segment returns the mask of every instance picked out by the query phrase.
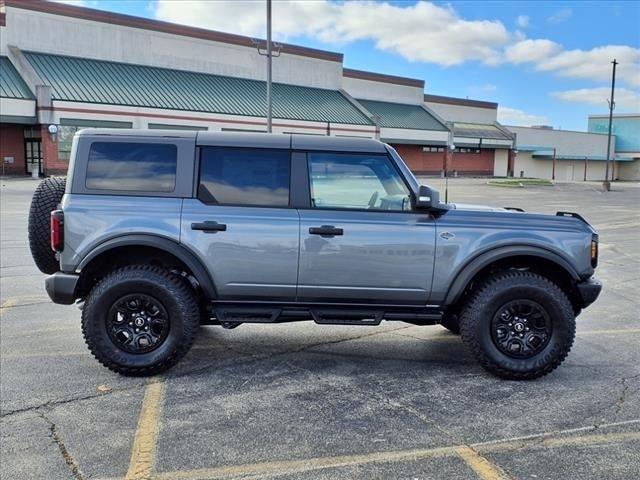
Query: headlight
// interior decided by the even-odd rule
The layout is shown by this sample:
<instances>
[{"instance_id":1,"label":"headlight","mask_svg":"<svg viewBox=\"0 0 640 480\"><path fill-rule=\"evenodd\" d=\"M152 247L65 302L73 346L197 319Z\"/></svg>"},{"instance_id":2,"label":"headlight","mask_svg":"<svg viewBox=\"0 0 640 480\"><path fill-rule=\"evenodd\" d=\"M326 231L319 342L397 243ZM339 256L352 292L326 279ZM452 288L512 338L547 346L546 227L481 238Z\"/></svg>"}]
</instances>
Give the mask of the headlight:
<instances>
[{"instance_id":1,"label":"headlight","mask_svg":"<svg viewBox=\"0 0 640 480\"><path fill-rule=\"evenodd\" d=\"M591 244L591 265L593 268L597 267L598 261L598 235L594 234L592 237Z\"/></svg>"}]
</instances>

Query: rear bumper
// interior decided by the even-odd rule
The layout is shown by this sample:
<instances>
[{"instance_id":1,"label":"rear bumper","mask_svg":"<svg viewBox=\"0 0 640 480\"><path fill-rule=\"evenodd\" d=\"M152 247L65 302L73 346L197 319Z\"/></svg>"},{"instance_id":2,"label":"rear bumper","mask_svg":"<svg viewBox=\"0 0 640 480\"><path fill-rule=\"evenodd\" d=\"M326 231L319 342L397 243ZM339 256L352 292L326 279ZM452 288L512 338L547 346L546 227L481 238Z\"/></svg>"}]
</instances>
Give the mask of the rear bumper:
<instances>
[{"instance_id":1,"label":"rear bumper","mask_svg":"<svg viewBox=\"0 0 640 480\"><path fill-rule=\"evenodd\" d=\"M585 308L593 303L598 297L602 289L602 284L596 277L592 277L587 280L577 283L578 291L582 302L580 307Z\"/></svg>"},{"instance_id":2,"label":"rear bumper","mask_svg":"<svg viewBox=\"0 0 640 480\"><path fill-rule=\"evenodd\" d=\"M75 295L76 286L79 278L79 275L60 272L56 272L56 273L47 277L45 281L45 287L48 295L54 303L63 304L73 304L76 298Z\"/></svg>"}]
</instances>

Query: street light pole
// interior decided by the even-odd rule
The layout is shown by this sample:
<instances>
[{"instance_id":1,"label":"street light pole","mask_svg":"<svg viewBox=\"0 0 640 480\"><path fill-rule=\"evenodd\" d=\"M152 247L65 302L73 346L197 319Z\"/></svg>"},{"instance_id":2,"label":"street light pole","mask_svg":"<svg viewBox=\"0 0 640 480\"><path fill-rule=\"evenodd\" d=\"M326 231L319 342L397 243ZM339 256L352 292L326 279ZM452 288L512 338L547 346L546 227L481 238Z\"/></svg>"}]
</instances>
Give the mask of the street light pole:
<instances>
[{"instance_id":1,"label":"street light pole","mask_svg":"<svg viewBox=\"0 0 640 480\"><path fill-rule=\"evenodd\" d=\"M611 187L609 177L609 167L611 159L611 147L612 125L612 120L613 110L615 107L614 99L615 85L616 67L618 63L615 58L612 63L613 65L612 73L611 96L609 103L609 119L607 143L607 155L606 160L605 179L603 183L603 187L605 191L610 191Z\"/></svg>"},{"instance_id":2,"label":"street light pole","mask_svg":"<svg viewBox=\"0 0 640 480\"><path fill-rule=\"evenodd\" d=\"M272 4L271 0L267 0L267 82L266 86L267 118L267 132L272 134L272 43L271 39L272 35L271 8Z\"/></svg>"}]
</instances>

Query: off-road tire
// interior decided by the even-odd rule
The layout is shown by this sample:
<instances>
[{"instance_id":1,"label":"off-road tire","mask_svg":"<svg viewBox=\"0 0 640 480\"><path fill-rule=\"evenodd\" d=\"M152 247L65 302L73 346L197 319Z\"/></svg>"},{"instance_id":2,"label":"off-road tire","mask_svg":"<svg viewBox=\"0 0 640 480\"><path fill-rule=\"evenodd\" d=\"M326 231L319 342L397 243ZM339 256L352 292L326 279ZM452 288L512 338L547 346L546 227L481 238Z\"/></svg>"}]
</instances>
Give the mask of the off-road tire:
<instances>
[{"instance_id":1,"label":"off-road tire","mask_svg":"<svg viewBox=\"0 0 640 480\"><path fill-rule=\"evenodd\" d=\"M460 324L459 315L449 313L444 315L440 322L440 326L441 325L452 333L456 335L460 335Z\"/></svg>"},{"instance_id":2,"label":"off-road tire","mask_svg":"<svg viewBox=\"0 0 640 480\"><path fill-rule=\"evenodd\" d=\"M82 331L86 343L97 360L112 371L128 376L149 376L165 371L177 363L190 349L195 339L200 323L200 316L198 299L193 289L179 277L161 268L148 265L134 265L120 268L108 274L92 288L85 302L82 313ZM118 346L112 339L107 330L108 313L112 305L125 295L138 293L150 296L161 303L169 317L169 329L166 338L152 351L145 353L129 353Z\"/></svg>"},{"instance_id":3,"label":"off-road tire","mask_svg":"<svg viewBox=\"0 0 640 480\"><path fill-rule=\"evenodd\" d=\"M28 218L28 231L29 245L34 262L40 271L47 274L53 274L59 270L59 263L50 245L50 213L57 208L64 194L66 183L66 178L62 177L50 177L40 182L33 195Z\"/></svg>"},{"instance_id":4,"label":"off-road tire","mask_svg":"<svg viewBox=\"0 0 640 480\"><path fill-rule=\"evenodd\" d=\"M554 283L545 277L534 273L523 271L506 271L489 278L477 287L463 307L460 318L461 337L464 343L483 368L502 378L516 380L527 380L541 377L551 372L563 362L572 347L575 335L575 316L572 306L565 293ZM494 342L491 331L492 318L500 308L509 301L523 299L537 302L548 313L553 328L551 336L544 348L529 358L514 358L500 351Z\"/></svg>"}]
</instances>

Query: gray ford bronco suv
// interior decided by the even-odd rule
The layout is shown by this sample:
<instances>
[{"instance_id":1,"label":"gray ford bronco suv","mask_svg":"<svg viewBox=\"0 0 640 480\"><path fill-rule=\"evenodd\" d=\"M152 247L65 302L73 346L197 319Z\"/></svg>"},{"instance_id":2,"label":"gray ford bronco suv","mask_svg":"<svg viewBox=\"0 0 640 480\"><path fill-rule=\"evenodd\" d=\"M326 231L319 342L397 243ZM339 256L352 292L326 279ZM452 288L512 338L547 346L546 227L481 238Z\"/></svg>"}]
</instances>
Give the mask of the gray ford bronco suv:
<instances>
[{"instance_id":1,"label":"gray ford bronco suv","mask_svg":"<svg viewBox=\"0 0 640 480\"><path fill-rule=\"evenodd\" d=\"M372 325L394 320L417 325L441 324L460 336L482 367L505 379L532 379L549 373L565 359L574 341L576 316L598 297L602 285L593 277L598 255L598 235L578 213L534 214L515 209L457 205L440 202L438 192L419 183L392 147L372 139L240 133L90 129L78 132L73 141L68 178L48 178L35 190L28 229L32 253L38 267L49 275L45 288L54 303L77 304L82 308L82 330L91 353L105 366L124 375L150 375L170 368L188 352L201 324L214 324L230 329L245 323L277 323L313 319L317 324Z\"/></svg>"}]
</instances>

